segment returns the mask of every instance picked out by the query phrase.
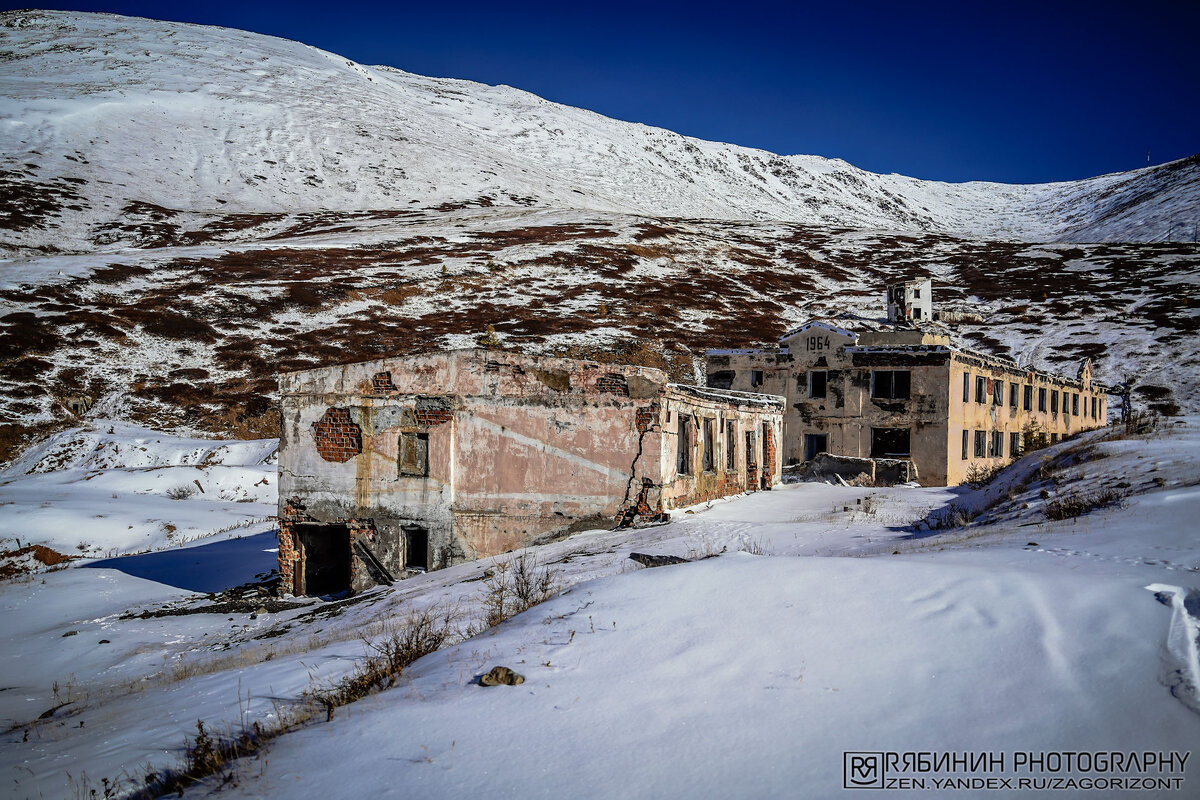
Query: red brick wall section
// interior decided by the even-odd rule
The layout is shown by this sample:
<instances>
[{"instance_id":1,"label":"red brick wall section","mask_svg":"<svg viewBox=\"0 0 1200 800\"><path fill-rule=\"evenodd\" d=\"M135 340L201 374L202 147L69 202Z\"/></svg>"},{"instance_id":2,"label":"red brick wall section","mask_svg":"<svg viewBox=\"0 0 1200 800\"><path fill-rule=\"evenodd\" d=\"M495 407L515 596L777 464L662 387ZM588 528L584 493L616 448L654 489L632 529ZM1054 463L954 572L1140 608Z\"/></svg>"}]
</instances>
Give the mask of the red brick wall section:
<instances>
[{"instance_id":1,"label":"red brick wall section","mask_svg":"<svg viewBox=\"0 0 1200 800\"><path fill-rule=\"evenodd\" d=\"M281 519L278 537L278 570L280 574L279 593L284 594L294 593L295 579L295 564L298 558L299 549L292 522Z\"/></svg>"},{"instance_id":2,"label":"red brick wall section","mask_svg":"<svg viewBox=\"0 0 1200 800\"><path fill-rule=\"evenodd\" d=\"M417 409L415 413L417 424L420 426L426 427L443 424L450 421L453 417L453 411L449 409Z\"/></svg>"},{"instance_id":3,"label":"red brick wall section","mask_svg":"<svg viewBox=\"0 0 1200 800\"><path fill-rule=\"evenodd\" d=\"M751 470L749 474L749 486L742 486L738 472L724 472L711 491L699 492L676 500L674 505L678 508L697 504L720 498L755 490L755 477L758 470Z\"/></svg>"},{"instance_id":4,"label":"red brick wall section","mask_svg":"<svg viewBox=\"0 0 1200 800\"><path fill-rule=\"evenodd\" d=\"M344 408L328 408L322 418L313 424L313 434L316 447L320 456L326 461L338 463L346 462L362 452L362 441L361 428L351 420L349 409Z\"/></svg>"},{"instance_id":5,"label":"red brick wall section","mask_svg":"<svg viewBox=\"0 0 1200 800\"><path fill-rule=\"evenodd\" d=\"M644 408L638 408L636 411L636 428L638 432L643 434L647 432L656 425L658 421L659 407L655 402L649 406Z\"/></svg>"},{"instance_id":6,"label":"red brick wall section","mask_svg":"<svg viewBox=\"0 0 1200 800\"><path fill-rule=\"evenodd\" d=\"M397 390L392 380L392 376L391 372L381 372L374 375L372 381L372 388L375 393L392 393L397 391Z\"/></svg>"},{"instance_id":7,"label":"red brick wall section","mask_svg":"<svg viewBox=\"0 0 1200 800\"><path fill-rule=\"evenodd\" d=\"M629 397L629 392L627 381L624 375L612 372L603 374L596 382L595 387L598 392L610 393Z\"/></svg>"},{"instance_id":8,"label":"red brick wall section","mask_svg":"<svg viewBox=\"0 0 1200 800\"><path fill-rule=\"evenodd\" d=\"M774 475L774 467L776 455L776 447L772 430L767 428L764 445L765 452L764 457L765 463L763 467L764 489L769 489L773 481Z\"/></svg>"}]
</instances>

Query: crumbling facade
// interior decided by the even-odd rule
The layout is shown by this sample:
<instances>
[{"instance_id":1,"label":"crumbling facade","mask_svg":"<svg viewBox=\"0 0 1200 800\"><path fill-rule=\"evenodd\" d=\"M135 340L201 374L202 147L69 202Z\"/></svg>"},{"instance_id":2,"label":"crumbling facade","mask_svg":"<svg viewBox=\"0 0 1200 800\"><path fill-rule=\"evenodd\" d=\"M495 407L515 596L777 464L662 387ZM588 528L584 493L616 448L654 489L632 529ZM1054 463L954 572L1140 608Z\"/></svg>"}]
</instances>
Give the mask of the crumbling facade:
<instances>
[{"instance_id":1,"label":"crumbling facade","mask_svg":"<svg viewBox=\"0 0 1200 800\"><path fill-rule=\"evenodd\" d=\"M828 322L812 321L784 335L777 350L712 350L707 353L707 385L720 389L762 391L787 397L782 455L788 464L810 461L819 453L860 458L911 460L919 482L925 485L953 485L963 482L974 465L993 465L1020 455L1025 446L1024 435L1035 430L1052 440L1107 424L1107 388L1092 381L1090 362L1085 361L1074 379L1020 366L1011 360L951 346L949 336L931 325L898 324L881 330L858 333ZM904 320L905 291L919 289L927 302L930 291L927 280L888 287L889 316L897 299L897 319Z\"/></svg>"},{"instance_id":2,"label":"crumbling facade","mask_svg":"<svg viewBox=\"0 0 1200 800\"><path fill-rule=\"evenodd\" d=\"M279 456L280 528L279 566L284 590L297 594L328 594L367 587L467 560L490 556L585 529L605 528L656 518L668 510L732 494L771 488L780 478L783 398L670 384L660 370L474 349L394 358L285 374L280 379L282 429Z\"/></svg>"}]
</instances>

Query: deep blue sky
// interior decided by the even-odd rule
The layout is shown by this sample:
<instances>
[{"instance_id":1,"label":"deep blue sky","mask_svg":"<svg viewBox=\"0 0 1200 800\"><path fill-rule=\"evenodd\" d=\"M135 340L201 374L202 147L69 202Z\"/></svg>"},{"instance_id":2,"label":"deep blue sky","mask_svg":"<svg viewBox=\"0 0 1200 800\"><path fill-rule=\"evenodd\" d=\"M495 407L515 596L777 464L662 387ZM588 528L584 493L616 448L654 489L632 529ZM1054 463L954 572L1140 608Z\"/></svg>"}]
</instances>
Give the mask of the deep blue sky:
<instances>
[{"instance_id":1,"label":"deep blue sky","mask_svg":"<svg viewBox=\"0 0 1200 800\"><path fill-rule=\"evenodd\" d=\"M585 2L527 3L422 0L414 3L320 2L257 3L210 0L190 4L115 1L52 4L47 7L95 10L234 27L299 40L367 64L386 64L417 73L508 84L566 104L695 136L771 150L839 157L865 169L930 179L1032 182L1079 178L1137 167L1172 160L1200 152L1200 3L1195 0L1072 3L978 0L938 3L882 2L767 3L732 0L722 3Z\"/></svg>"}]
</instances>

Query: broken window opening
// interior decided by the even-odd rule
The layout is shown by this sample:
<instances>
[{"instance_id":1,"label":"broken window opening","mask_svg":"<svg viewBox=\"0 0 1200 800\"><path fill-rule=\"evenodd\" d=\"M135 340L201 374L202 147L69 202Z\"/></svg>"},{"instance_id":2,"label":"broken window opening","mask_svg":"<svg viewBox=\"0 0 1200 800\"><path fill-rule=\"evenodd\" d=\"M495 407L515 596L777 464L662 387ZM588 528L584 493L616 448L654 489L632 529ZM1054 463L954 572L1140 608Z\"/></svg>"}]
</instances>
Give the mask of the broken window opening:
<instances>
[{"instance_id":1,"label":"broken window opening","mask_svg":"<svg viewBox=\"0 0 1200 800\"><path fill-rule=\"evenodd\" d=\"M1091 417L1096 420L1097 417L1097 399L1094 395L1091 399Z\"/></svg>"},{"instance_id":2,"label":"broken window opening","mask_svg":"<svg viewBox=\"0 0 1200 800\"><path fill-rule=\"evenodd\" d=\"M404 477L428 477L429 473L428 444L429 433L409 432L401 432L399 443L399 455L400 475Z\"/></svg>"},{"instance_id":3,"label":"broken window opening","mask_svg":"<svg viewBox=\"0 0 1200 800\"><path fill-rule=\"evenodd\" d=\"M1010 383L1009 400L1010 409L1018 409L1018 391L1019 387L1017 383Z\"/></svg>"},{"instance_id":4,"label":"broken window opening","mask_svg":"<svg viewBox=\"0 0 1200 800\"><path fill-rule=\"evenodd\" d=\"M974 456L977 458L984 458L986 455L986 432L981 430L976 430L974 433Z\"/></svg>"},{"instance_id":5,"label":"broken window opening","mask_svg":"<svg viewBox=\"0 0 1200 800\"><path fill-rule=\"evenodd\" d=\"M978 404L986 404L986 378L983 376L976 376L976 386L975 399Z\"/></svg>"},{"instance_id":6,"label":"broken window opening","mask_svg":"<svg viewBox=\"0 0 1200 800\"><path fill-rule=\"evenodd\" d=\"M891 458L902 457L906 458L911 455L910 446L910 430L906 428L871 428L871 458Z\"/></svg>"},{"instance_id":7,"label":"broken window opening","mask_svg":"<svg viewBox=\"0 0 1200 800\"><path fill-rule=\"evenodd\" d=\"M680 414L678 418L677 431L677 466L676 471L678 475L687 475L691 473L692 469L691 445L692 441L692 433L691 418Z\"/></svg>"},{"instance_id":8,"label":"broken window opening","mask_svg":"<svg viewBox=\"0 0 1200 800\"><path fill-rule=\"evenodd\" d=\"M1023 402L1024 410L1028 411L1032 410L1033 385L1026 385L1024 388L1024 393Z\"/></svg>"},{"instance_id":9,"label":"broken window opening","mask_svg":"<svg viewBox=\"0 0 1200 800\"><path fill-rule=\"evenodd\" d=\"M812 460L818 453L828 453L828 434L804 434L804 443L805 461Z\"/></svg>"},{"instance_id":10,"label":"broken window opening","mask_svg":"<svg viewBox=\"0 0 1200 800\"><path fill-rule=\"evenodd\" d=\"M969 402L970 398L970 373L963 373L963 402Z\"/></svg>"},{"instance_id":11,"label":"broken window opening","mask_svg":"<svg viewBox=\"0 0 1200 800\"><path fill-rule=\"evenodd\" d=\"M991 457L998 458L1003 458L1004 440L1004 436L1002 431L993 431L991 439Z\"/></svg>"},{"instance_id":12,"label":"broken window opening","mask_svg":"<svg viewBox=\"0 0 1200 800\"><path fill-rule=\"evenodd\" d=\"M703 441L702 464L702 470L706 472L715 471L714 460L715 439L713 419L709 418L703 418Z\"/></svg>"},{"instance_id":13,"label":"broken window opening","mask_svg":"<svg viewBox=\"0 0 1200 800\"><path fill-rule=\"evenodd\" d=\"M1056 391L1050 391L1050 410L1052 414L1058 413L1059 407L1059 393Z\"/></svg>"},{"instance_id":14,"label":"broken window opening","mask_svg":"<svg viewBox=\"0 0 1200 800\"><path fill-rule=\"evenodd\" d=\"M879 399L910 399L911 390L911 373L906 370L872 370L872 397Z\"/></svg>"},{"instance_id":15,"label":"broken window opening","mask_svg":"<svg viewBox=\"0 0 1200 800\"><path fill-rule=\"evenodd\" d=\"M1043 388L1038 388L1038 412L1046 412L1047 409L1046 400L1047 389Z\"/></svg>"},{"instance_id":16,"label":"broken window opening","mask_svg":"<svg viewBox=\"0 0 1200 800\"><path fill-rule=\"evenodd\" d=\"M726 467L727 471L731 471L736 470L737 464L736 458L737 436L736 425L731 421L726 427Z\"/></svg>"},{"instance_id":17,"label":"broken window opening","mask_svg":"<svg viewBox=\"0 0 1200 800\"><path fill-rule=\"evenodd\" d=\"M827 371L809 371L809 397L813 399L824 399L827 395Z\"/></svg>"},{"instance_id":18,"label":"broken window opening","mask_svg":"<svg viewBox=\"0 0 1200 800\"><path fill-rule=\"evenodd\" d=\"M1009 447L1010 457L1014 459L1018 458L1022 455L1021 432L1012 432L1010 435L1010 440Z\"/></svg>"},{"instance_id":19,"label":"broken window opening","mask_svg":"<svg viewBox=\"0 0 1200 800\"><path fill-rule=\"evenodd\" d=\"M299 523L294 526L302 556L302 574L297 573L296 588L298 593L314 596L326 596L348 591L350 587L351 571L351 542L349 529L347 525Z\"/></svg>"},{"instance_id":20,"label":"broken window opening","mask_svg":"<svg viewBox=\"0 0 1200 800\"><path fill-rule=\"evenodd\" d=\"M761 387L764 383L764 370L752 370L751 375L751 387Z\"/></svg>"},{"instance_id":21,"label":"broken window opening","mask_svg":"<svg viewBox=\"0 0 1200 800\"><path fill-rule=\"evenodd\" d=\"M429 553L429 538L427 529L417 526L403 526L405 546L404 563L405 569L417 571L428 571L430 562Z\"/></svg>"},{"instance_id":22,"label":"broken window opening","mask_svg":"<svg viewBox=\"0 0 1200 800\"><path fill-rule=\"evenodd\" d=\"M993 380L993 405L1000 406L1003 404L1003 392L1004 382L999 380Z\"/></svg>"},{"instance_id":23,"label":"broken window opening","mask_svg":"<svg viewBox=\"0 0 1200 800\"><path fill-rule=\"evenodd\" d=\"M1079 415L1079 394L1072 394L1071 413L1074 417Z\"/></svg>"},{"instance_id":24,"label":"broken window opening","mask_svg":"<svg viewBox=\"0 0 1200 800\"><path fill-rule=\"evenodd\" d=\"M964 429L962 432L961 453L961 460L968 460L969 456L969 431Z\"/></svg>"}]
</instances>

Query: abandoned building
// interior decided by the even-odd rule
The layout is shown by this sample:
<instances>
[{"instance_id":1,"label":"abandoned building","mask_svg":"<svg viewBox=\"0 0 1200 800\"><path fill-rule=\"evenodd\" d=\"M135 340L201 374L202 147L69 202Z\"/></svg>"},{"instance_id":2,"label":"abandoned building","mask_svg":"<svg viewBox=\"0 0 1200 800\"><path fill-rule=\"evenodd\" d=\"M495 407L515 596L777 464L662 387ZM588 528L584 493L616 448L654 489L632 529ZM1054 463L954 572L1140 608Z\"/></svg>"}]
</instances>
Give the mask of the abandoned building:
<instances>
[{"instance_id":1,"label":"abandoned building","mask_svg":"<svg viewBox=\"0 0 1200 800\"><path fill-rule=\"evenodd\" d=\"M821 452L844 457L911 460L916 479L923 485L955 485L964 481L974 465L993 465L1022 454L1025 433L1037 430L1051 440L1107 424L1107 388L1092 380L1090 361L1084 361L1074 379L1021 366L1009 359L952 346L945 330L924 321L932 318L931 282L926 279L887 287L888 324L879 330L855 332L830 322L811 321L783 335L777 349L710 350L707 354L707 384L713 388L774 393L787 397L782 452L785 464L808 462Z\"/></svg>"},{"instance_id":2,"label":"abandoned building","mask_svg":"<svg viewBox=\"0 0 1200 800\"><path fill-rule=\"evenodd\" d=\"M661 370L558 358L533 357L483 348L391 358L284 374L280 378L282 425L279 458L280 525L279 567L285 592L320 595L359 590L420 572L493 555L577 531L655 519L668 510L732 494L769 488L780 480L783 397L671 384Z\"/></svg>"}]
</instances>

